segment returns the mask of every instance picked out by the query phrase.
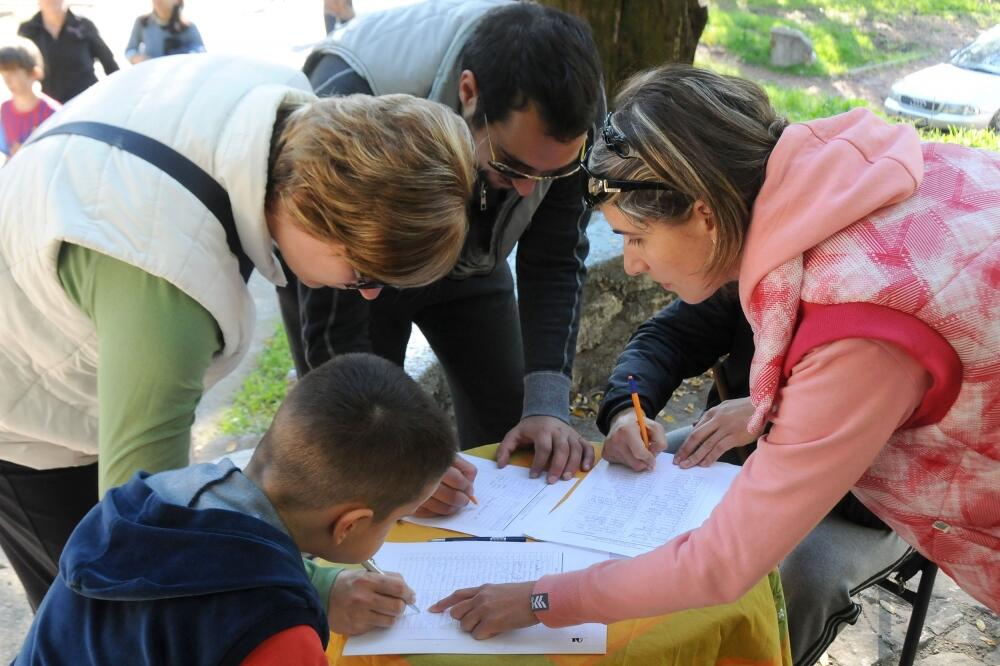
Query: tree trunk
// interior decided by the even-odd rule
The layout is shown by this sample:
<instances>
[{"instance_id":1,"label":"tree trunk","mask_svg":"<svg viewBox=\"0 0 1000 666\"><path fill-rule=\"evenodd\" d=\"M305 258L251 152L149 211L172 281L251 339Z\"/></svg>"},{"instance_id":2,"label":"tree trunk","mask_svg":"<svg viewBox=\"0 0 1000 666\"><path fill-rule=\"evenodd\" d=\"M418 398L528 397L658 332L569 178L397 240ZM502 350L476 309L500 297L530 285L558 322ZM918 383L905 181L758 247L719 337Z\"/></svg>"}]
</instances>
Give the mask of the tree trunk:
<instances>
[{"instance_id":1,"label":"tree trunk","mask_svg":"<svg viewBox=\"0 0 1000 666\"><path fill-rule=\"evenodd\" d=\"M610 99L624 81L633 73L668 62L680 62L693 63L696 47L708 20L708 8L700 5L698 0L544 0L540 3L583 17L590 24L603 61L606 87Z\"/></svg>"}]
</instances>

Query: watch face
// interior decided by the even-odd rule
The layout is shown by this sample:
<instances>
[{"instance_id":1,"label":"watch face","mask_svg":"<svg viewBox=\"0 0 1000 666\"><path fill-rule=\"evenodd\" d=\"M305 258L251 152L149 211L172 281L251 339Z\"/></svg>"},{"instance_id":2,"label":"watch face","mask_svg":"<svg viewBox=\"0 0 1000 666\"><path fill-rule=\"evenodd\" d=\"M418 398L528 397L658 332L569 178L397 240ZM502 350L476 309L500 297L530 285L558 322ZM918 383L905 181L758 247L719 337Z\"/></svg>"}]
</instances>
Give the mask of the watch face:
<instances>
[{"instance_id":1,"label":"watch face","mask_svg":"<svg viewBox=\"0 0 1000 666\"><path fill-rule=\"evenodd\" d=\"M539 594L532 594L530 597L531 603L531 607L533 611L545 610L549 609L548 593L541 593Z\"/></svg>"}]
</instances>

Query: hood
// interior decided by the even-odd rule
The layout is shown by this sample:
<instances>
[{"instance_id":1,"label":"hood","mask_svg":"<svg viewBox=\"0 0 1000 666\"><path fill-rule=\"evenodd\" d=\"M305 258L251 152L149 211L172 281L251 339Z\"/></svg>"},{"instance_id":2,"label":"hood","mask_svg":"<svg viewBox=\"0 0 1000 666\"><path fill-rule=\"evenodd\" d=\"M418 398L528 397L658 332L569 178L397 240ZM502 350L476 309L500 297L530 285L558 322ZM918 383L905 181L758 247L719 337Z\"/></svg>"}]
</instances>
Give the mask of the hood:
<instances>
[{"instance_id":1,"label":"hood","mask_svg":"<svg viewBox=\"0 0 1000 666\"><path fill-rule=\"evenodd\" d=\"M60 575L75 593L95 599L133 601L184 597L264 587L301 587L310 585L299 552L288 536L259 519L233 511L218 509L192 509L162 501L144 480L149 476L141 472L128 483L112 490L81 522L73 532L60 560Z\"/></svg>"},{"instance_id":2,"label":"hood","mask_svg":"<svg viewBox=\"0 0 1000 666\"><path fill-rule=\"evenodd\" d=\"M919 136L912 126L888 124L866 109L855 109L844 114L809 122L789 125L777 143L768 161L765 180L754 205L740 268L740 300L746 312L755 286L769 272L880 208L900 202L913 194L922 180L923 160Z\"/></svg>"},{"instance_id":3,"label":"hood","mask_svg":"<svg viewBox=\"0 0 1000 666\"><path fill-rule=\"evenodd\" d=\"M1000 106L1000 75L963 68L947 63L943 63L914 72L894 84L892 90L894 94L946 104L975 106L991 111Z\"/></svg>"}]
</instances>

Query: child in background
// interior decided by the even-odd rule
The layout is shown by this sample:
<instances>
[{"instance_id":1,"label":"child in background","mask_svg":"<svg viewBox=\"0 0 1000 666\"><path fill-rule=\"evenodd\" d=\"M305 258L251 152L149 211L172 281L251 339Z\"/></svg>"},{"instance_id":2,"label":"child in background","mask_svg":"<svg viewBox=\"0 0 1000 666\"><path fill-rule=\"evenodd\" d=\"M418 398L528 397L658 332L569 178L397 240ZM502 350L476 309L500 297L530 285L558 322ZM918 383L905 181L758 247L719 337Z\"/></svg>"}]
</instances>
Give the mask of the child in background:
<instances>
[{"instance_id":1,"label":"child in background","mask_svg":"<svg viewBox=\"0 0 1000 666\"><path fill-rule=\"evenodd\" d=\"M0 152L11 158L31 134L41 123L62 106L44 94L37 94L34 89L34 83L42 79L44 70L41 54L33 43L22 38L13 45L0 48L0 73L13 98L0 104L0 122L2 122L2 136L0 136Z\"/></svg>"},{"instance_id":2,"label":"child in background","mask_svg":"<svg viewBox=\"0 0 1000 666\"><path fill-rule=\"evenodd\" d=\"M316 579L331 571L301 559L300 550L337 562L363 562L379 549L396 520L415 511L432 493L455 456L457 440L444 414L403 370L389 361L367 354L347 354L334 359L306 375L288 395L243 472L227 459L152 475L140 471L130 482L111 491L78 525L62 553L59 575L43 601L15 664L152 663L199 664L327 664L324 651L329 635L326 602L316 591ZM358 577L368 581L352 633L392 625L415 595L400 577L351 569L337 572L333 587ZM330 619L347 609L330 608Z\"/></svg>"},{"instance_id":3,"label":"child in background","mask_svg":"<svg viewBox=\"0 0 1000 666\"><path fill-rule=\"evenodd\" d=\"M183 0L153 0L153 12L136 18L125 54L130 63L137 64L148 59L169 55L205 52L202 38L196 26L182 17Z\"/></svg>"}]
</instances>

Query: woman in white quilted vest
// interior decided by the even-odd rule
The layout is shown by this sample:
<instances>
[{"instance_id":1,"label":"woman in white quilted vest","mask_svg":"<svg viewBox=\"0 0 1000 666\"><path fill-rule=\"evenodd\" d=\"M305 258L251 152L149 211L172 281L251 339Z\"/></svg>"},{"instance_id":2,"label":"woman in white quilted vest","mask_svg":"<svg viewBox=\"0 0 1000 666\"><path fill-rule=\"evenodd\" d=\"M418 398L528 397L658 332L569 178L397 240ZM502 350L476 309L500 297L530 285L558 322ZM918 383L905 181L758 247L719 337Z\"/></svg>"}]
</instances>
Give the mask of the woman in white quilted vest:
<instances>
[{"instance_id":1,"label":"woman in white quilted vest","mask_svg":"<svg viewBox=\"0 0 1000 666\"><path fill-rule=\"evenodd\" d=\"M602 209L614 231L624 238L624 268L631 275L645 274L689 303L702 302L727 281L738 280L741 302L754 333L756 351L749 376L755 410L748 431L771 425L721 503L703 525L646 554L528 583L460 590L431 609L451 609L479 637L540 621L552 627L639 617L735 601L791 551L849 490L902 537L987 607L1000 612L1000 155L952 145L921 143L913 127L885 123L865 109L791 126L776 115L764 92L753 83L682 65L670 65L638 75L625 86L589 158L588 200Z\"/></svg>"},{"instance_id":2,"label":"woman in white quilted vest","mask_svg":"<svg viewBox=\"0 0 1000 666\"><path fill-rule=\"evenodd\" d=\"M277 286L286 282L276 249L300 282L356 290L373 299L383 284L404 287L423 286L444 276L456 261L466 233L466 207L475 177L472 141L464 121L444 106L405 95L315 99L303 74L287 67L229 56L199 55L158 59L107 78L55 115L0 173L0 525L0 542L35 607L56 573L59 554L72 528L107 489L124 482L140 469L152 472L187 465L194 411L204 389L232 370L247 350L255 320L253 301L244 281L252 268ZM313 579L327 593L334 577L325 571Z\"/></svg>"}]
</instances>

